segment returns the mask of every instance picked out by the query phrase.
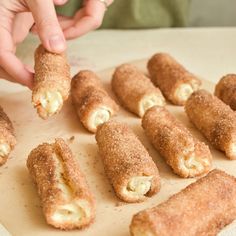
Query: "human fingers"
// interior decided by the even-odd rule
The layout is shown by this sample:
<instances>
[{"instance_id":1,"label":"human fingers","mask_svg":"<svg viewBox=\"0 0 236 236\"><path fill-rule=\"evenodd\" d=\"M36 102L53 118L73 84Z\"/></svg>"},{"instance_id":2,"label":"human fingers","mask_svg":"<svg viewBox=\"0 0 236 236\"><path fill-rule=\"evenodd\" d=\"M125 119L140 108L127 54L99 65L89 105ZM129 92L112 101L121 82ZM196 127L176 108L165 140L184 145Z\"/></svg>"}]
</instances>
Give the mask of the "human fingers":
<instances>
[{"instance_id":1,"label":"human fingers","mask_svg":"<svg viewBox=\"0 0 236 236\"><path fill-rule=\"evenodd\" d=\"M12 35L14 44L18 44L23 41L28 34L30 29L34 23L34 20L31 13L27 12L20 12L22 13L17 13L15 17L14 18L12 30Z\"/></svg>"},{"instance_id":2,"label":"human fingers","mask_svg":"<svg viewBox=\"0 0 236 236\"><path fill-rule=\"evenodd\" d=\"M27 3L29 8L32 13L37 29L37 31L42 43L46 49L50 51L55 53L59 53L63 52L66 48L66 44L64 36L59 23L57 17L54 6L54 2L51 0L44 0L46 1L38 0L26 0Z\"/></svg>"},{"instance_id":3,"label":"human fingers","mask_svg":"<svg viewBox=\"0 0 236 236\"><path fill-rule=\"evenodd\" d=\"M101 24L103 19L106 8L104 4L97 0L91 0L87 1L84 7L84 8L77 12L75 16L75 24L64 31L64 34L67 39L70 39L78 37L85 34L91 30L98 28Z\"/></svg>"},{"instance_id":4,"label":"human fingers","mask_svg":"<svg viewBox=\"0 0 236 236\"><path fill-rule=\"evenodd\" d=\"M10 13L8 12L4 12L4 13L0 11L0 36L1 34L0 41L0 65L5 72L15 79L15 82L25 85L29 87L31 86L33 79L33 73L26 69L22 62L15 56L15 47L12 36L11 31L13 23L14 16Z\"/></svg>"}]
</instances>

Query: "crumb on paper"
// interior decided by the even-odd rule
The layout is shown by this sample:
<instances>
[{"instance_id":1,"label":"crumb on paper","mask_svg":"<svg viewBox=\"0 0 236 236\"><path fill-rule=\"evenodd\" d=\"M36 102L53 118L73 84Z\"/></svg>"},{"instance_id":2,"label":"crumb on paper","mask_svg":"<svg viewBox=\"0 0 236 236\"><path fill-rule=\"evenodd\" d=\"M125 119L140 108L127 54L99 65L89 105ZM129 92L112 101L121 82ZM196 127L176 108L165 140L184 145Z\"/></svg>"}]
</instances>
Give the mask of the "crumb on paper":
<instances>
[{"instance_id":1,"label":"crumb on paper","mask_svg":"<svg viewBox=\"0 0 236 236\"><path fill-rule=\"evenodd\" d=\"M114 206L119 207L127 204L124 202L119 201L114 204L116 205Z\"/></svg>"},{"instance_id":2,"label":"crumb on paper","mask_svg":"<svg viewBox=\"0 0 236 236\"><path fill-rule=\"evenodd\" d=\"M69 142L73 142L75 140L75 136L71 136L68 140Z\"/></svg>"}]
</instances>

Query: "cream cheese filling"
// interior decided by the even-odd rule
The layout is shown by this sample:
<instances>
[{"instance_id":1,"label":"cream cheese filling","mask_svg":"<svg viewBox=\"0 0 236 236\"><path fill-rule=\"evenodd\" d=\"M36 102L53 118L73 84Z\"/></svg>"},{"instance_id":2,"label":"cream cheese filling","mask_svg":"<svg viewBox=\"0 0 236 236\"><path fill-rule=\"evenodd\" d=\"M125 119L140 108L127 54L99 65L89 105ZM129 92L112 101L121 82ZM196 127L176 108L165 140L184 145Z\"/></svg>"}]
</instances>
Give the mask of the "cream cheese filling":
<instances>
[{"instance_id":1,"label":"cream cheese filling","mask_svg":"<svg viewBox=\"0 0 236 236\"><path fill-rule=\"evenodd\" d=\"M130 197L141 197L145 195L151 188L151 183L153 176L135 176L131 178L130 179L128 183L126 188L125 186L122 192L126 195Z\"/></svg>"},{"instance_id":2,"label":"cream cheese filling","mask_svg":"<svg viewBox=\"0 0 236 236\"><path fill-rule=\"evenodd\" d=\"M190 83L194 91L198 90L200 86L199 82L195 80L191 80Z\"/></svg>"},{"instance_id":3,"label":"cream cheese filling","mask_svg":"<svg viewBox=\"0 0 236 236\"><path fill-rule=\"evenodd\" d=\"M99 125L104 123L105 122L109 120L111 115L109 110L105 107L100 107L98 108L93 111L92 112L89 118L88 124L91 129L96 130Z\"/></svg>"},{"instance_id":4,"label":"cream cheese filling","mask_svg":"<svg viewBox=\"0 0 236 236\"><path fill-rule=\"evenodd\" d=\"M63 176L63 164L61 160L61 157L55 153L54 152L53 158L55 161L57 167L56 174L57 183L57 187L61 190L63 198L66 203L64 204L58 205L57 207L51 216L53 220L59 223L68 222L72 223L76 223L85 220L83 219L89 218L91 214L90 211L90 207L89 202L84 199L74 199L73 192L71 188L66 182L66 181Z\"/></svg>"},{"instance_id":5,"label":"cream cheese filling","mask_svg":"<svg viewBox=\"0 0 236 236\"><path fill-rule=\"evenodd\" d=\"M61 93L57 91L46 91L45 93L41 95L40 99L40 103L41 105L49 115L52 114L53 114L58 111L61 107L63 103L63 99Z\"/></svg>"},{"instance_id":6,"label":"cream cheese filling","mask_svg":"<svg viewBox=\"0 0 236 236\"><path fill-rule=\"evenodd\" d=\"M0 158L4 158L6 156L10 153L10 146L6 143L4 143L0 141Z\"/></svg>"},{"instance_id":7,"label":"cream cheese filling","mask_svg":"<svg viewBox=\"0 0 236 236\"><path fill-rule=\"evenodd\" d=\"M209 166L210 164L209 160L206 158L200 158L196 156L192 150L188 149L187 150L183 155L178 158L179 162L179 169L183 171L188 177L192 177L203 172L205 169L205 168Z\"/></svg>"},{"instance_id":8,"label":"cream cheese filling","mask_svg":"<svg viewBox=\"0 0 236 236\"><path fill-rule=\"evenodd\" d=\"M75 223L82 220L83 219L88 218L86 217L90 215L89 208L89 203L85 200L82 200L78 201L71 201L70 203L58 206L58 207L54 212L52 216L52 219L57 222L60 223L66 222Z\"/></svg>"},{"instance_id":9,"label":"cream cheese filling","mask_svg":"<svg viewBox=\"0 0 236 236\"><path fill-rule=\"evenodd\" d=\"M184 83L182 84L176 89L175 96L180 100L185 102L190 96L194 91L191 85L189 84Z\"/></svg>"},{"instance_id":10,"label":"cream cheese filling","mask_svg":"<svg viewBox=\"0 0 236 236\"><path fill-rule=\"evenodd\" d=\"M236 159L236 143L235 142L231 142L228 147L225 151L226 152L226 156L227 156L231 159Z\"/></svg>"},{"instance_id":11,"label":"cream cheese filling","mask_svg":"<svg viewBox=\"0 0 236 236\"><path fill-rule=\"evenodd\" d=\"M147 110L152 107L156 105L161 106L165 105L164 104L164 100L162 99L163 98L154 94L150 94L152 95L145 96L142 98L139 104L139 116L142 117Z\"/></svg>"}]
</instances>

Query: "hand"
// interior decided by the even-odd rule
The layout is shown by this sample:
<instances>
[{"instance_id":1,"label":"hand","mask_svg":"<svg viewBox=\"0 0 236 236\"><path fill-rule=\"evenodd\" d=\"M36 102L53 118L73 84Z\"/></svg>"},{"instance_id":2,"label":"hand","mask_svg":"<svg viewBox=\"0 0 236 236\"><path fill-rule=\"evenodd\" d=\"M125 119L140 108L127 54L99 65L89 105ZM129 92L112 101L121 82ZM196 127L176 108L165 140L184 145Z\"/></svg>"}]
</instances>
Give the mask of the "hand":
<instances>
[{"instance_id":1,"label":"hand","mask_svg":"<svg viewBox=\"0 0 236 236\"><path fill-rule=\"evenodd\" d=\"M16 46L23 41L28 34L30 29L35 22L37 27L39 36L45 48L52 52L59 53L65 50L66 46L65 39L62 30L58 21L54 7L54 4L60 5L65 3L68 0L1 0L0 3L0 76L9 80L32 88L33 80L33 74L32 69L22 63L15 55Z\"/></svg>"},{"instance_id":2,"label":"hand","mask_svg":"<svg viewBox=\"0 0 236 236\"><path fill-rule=\"evenodd\" d=\"M76 38L85 34L90 31L95 29L99 27L102 23L106 8L105 4L98 0L85 0L84 3L84 7L77 11L77 12L73 18L66 17L60 16L58 18L66 39L71 39ZM112 4L113 0L107 0L108 5Z\"/></svg>"},{"instance_id":3,"label":"hand","mask_svg":"<svg viewBox=\"0 0 236 236\"><path fill-rule=\"evenodd\" d=\"M66 39L73 39L83 35L90 31L100 27L101 24L106 10L106 8L105 4L98 0L84 0L84 2L83 7L79 10L77 12L73 17L59 16L58 17L59 22L63 31L64 35ZM31 32L37 34L38 32L37 26L33 26L35 27L32 27ZM112 4L113 0L107 0L108 6Z\"/></svg>"}]
</instances>

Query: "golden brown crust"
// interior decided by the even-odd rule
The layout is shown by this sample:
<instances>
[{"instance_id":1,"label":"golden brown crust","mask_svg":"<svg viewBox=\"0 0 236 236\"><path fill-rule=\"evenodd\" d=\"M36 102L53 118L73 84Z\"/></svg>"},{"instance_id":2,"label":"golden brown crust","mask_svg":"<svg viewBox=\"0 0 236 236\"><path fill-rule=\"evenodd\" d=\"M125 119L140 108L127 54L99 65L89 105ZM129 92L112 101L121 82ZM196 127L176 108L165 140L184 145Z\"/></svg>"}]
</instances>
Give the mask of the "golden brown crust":
<instances>
[{"instance_id":1,"label":"golden brown crust","mask_svg":"<svg viewBox=\"0 0 236 236\"><path fill-rule=\"evenodd\" d=\"M186 69L167 53L158 53L153 55L151 59L149 60L148 65L148 70L150 74L151 79L154 84L159 87L165 97L175 105L184 105L185 101L176 96L176 91L179 86L186 83L190 85L194 91L198 89L202 82L194 75L188 71Z\"/></svg>"},{"instance_id":2,"label":"golden brown crust","mask_svg":"<svg viewBox=\"0 0 236 236\"><path fill-rule=\"evenodd\" d=\"M153 236L168 236L172 235L179 236L214 236L225 226L233 221L236 217L236 179L222 171L218 170L213 170L206 176L197 181L171 197L163 203L153 208L142 211L135 215L134 216L130 227L131 235L136 236L133 232L138 229L139 230L151 232Z\"/></svg>"},{"instance_id":3,"label":"golden brown crust","mask_svg":"<svg viewBox=\"0 0 236 236\"><path fill-rule=\"evenodd\" d=\"M215 95L225 103L231 107L231 109L236 110L236 74L227 74L227 75L221 78L217 84L215 88Z\"/></svg>"},{"instance_id":4,"label":"golden brown crust","mask_svg":"<svg viewBox=\"0 0 236 236\"><path fill-rule=\"evenodd\" d=\"M85 70L80 72L72 78L71 88L72 100L76 110L79 118L81 122L84 126L86 128L91 132L96 132L96 129L90 125L89 120L92 112L99 108L103 107L109 110L110 116L114 115L118 112L119 108L117 104L113 101L105 90L100 80L97 75L93 71Z\"/></svg>"},{"instance_id":5,"label":"golden brown crust","mask_svg":"<svg viewBox=\"0 0 236 236\"><path fill-rule=\"evenodd\" d=\"M159 88L155 87L152 83L148 77L147 77L140 71L134 66L130 64L122 64L121 66L117 67L113 75L112 84L112 88L116 95L122 105L130 111L140 116L141 117L139 105L142 99L146 96L155 95L163 106L165 105L165 100Z\"/></svg>"},{"instance_id":6,"label":"golden brown crust","mask_svg":"<svg viewBox=\"0 0 236 236\"><path fill-rule=\"evenodd\" d=\"M219 99L205 90L200 90L193 93L186 103L185 110L190 120L212 144L218 149L222 151L226 152L226 156L230 159L236 159L236 153L232 153L231 145L236 145L236 117L233 110Z\"/></svg>"},{"instance_id":7,"label":"golden brown crust","mask_svg":"<svg viewBox=\"0 0 236 236\"><path fill-rule=\"evenodd\" d=\"M37 111L40 117L44 119L48 118L49 115L41 105L40 100L40 96L47 91L56 91L60 93L62 97L63 101L64 101L68 98L70 89L70 80L71 82L70 73L70 68L66 58L65 54L56 54L49 52L41 45L35 50L35 69L34 84L32 92L32 101L33 105L37 108Z\"/></svg>"},{"instance_id":8,"label":"golden brown crust","mask_svg":"<svg viewBox=\"0 0 236 236\"><path fill-rule=\"evenodd\" d=\"M7 115L4 111L2 107L0 105L0 144L5 144L9 145L10 149L11 152L16 144L16 139L14 133L14 129L12 123ZM4 164L7 160L9 155L9 152L8 154L1 157L0 158L0 166Z\"/></svg>"},{"instance_id":9,"label":"golden brown crust","mask_svg":"<svg viewBox=\"0 0 236 236\"><path fill-rule=\"evenodd\" d=\"M27 162L27 166L31 175L33 179L36 184L38 191L42 204L44 214L48 224L50 224L57 228L68 230L68 229L83 228L89 225L93 222L95 215L95 204L94 199L90 191L85 178L81 171L78 163L74 157L71 151L63 139L56 139L55 143L51 144L45 143L32 150L28 158ZM77 221L77 224L69 222L59 223L54 220L52 216L55 211L60 205L65 204L69 201L83 200L83 199L89 202L91 210L91 216L87 219L82 222ZM60 173L67 185L71 190L72 196L70 200L64 198L62 190L58 186L58 167L53 156L55 153L60 156L63 167L63 173Z\"/></svg>"},{"instance_id":10,"label":"golden brown crust","mask_svg":"<svg viewBox=\"0 0 236 236\"><path fill-rule=\"evenodd\" d=\"M145 148L127 125L113 121L109 121L99 126L96 134L96 138L99 149L100 154L103 162L105 172L117 195L121 200L128 202L138 202L142 201L151 196L158 192L160 188L160 179L158 170L155 164ZM150 189L145 196L143 196L138 199L134 199L130 197L123 193L123 189L127 186L129 179L135 176L153 176Z\"/></svg>"},{"instance_id":11,"label":"golden brown crust","mask_svg":"<svg viewBox=\"0 0 236 236\"><path fill-rule=\"evenodd\" d=\"M163 107L156 106L151 108L147 111L143 117L142 121L142 125L148 138L157 150L165 159L168 165L170 165L174 172L182 177L193 177L207 173L211 169L212 157L208 146L201 142L196 139L183 124L176 119L168 110ZM184 165L185 160L190 159L193 157L201 164L201 168L198 171L193 165L193 169Z\"/></svg>"}]
</instances>

